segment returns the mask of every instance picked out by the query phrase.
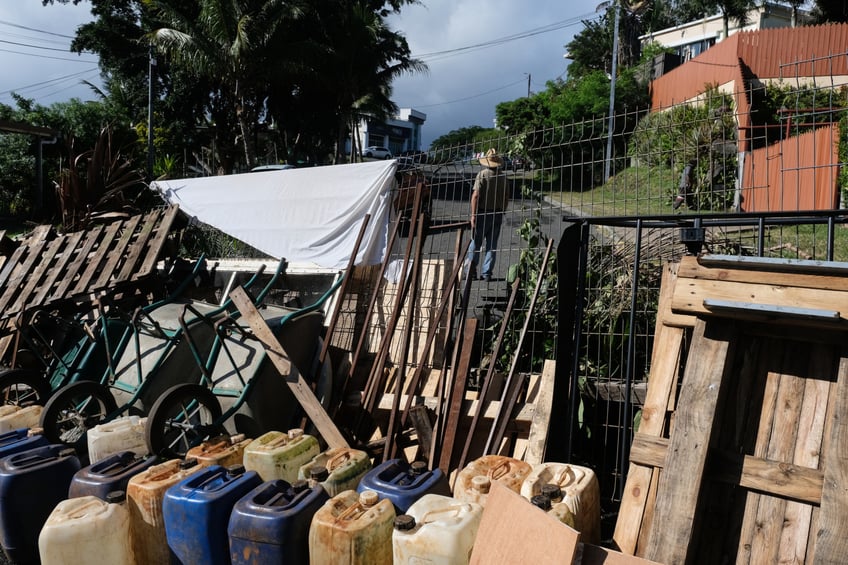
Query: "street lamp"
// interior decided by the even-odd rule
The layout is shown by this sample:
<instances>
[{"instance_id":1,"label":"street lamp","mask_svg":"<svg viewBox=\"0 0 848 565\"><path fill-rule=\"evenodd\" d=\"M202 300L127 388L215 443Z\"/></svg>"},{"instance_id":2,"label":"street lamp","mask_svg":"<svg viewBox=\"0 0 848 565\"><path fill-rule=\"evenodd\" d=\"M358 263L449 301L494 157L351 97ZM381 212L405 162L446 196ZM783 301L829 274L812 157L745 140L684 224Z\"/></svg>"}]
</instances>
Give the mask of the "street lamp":
<instances>
[{"instance_id":1,"label":"street lamp","mask_svg":"<svg viewBox=\"0 0 848 565\"><path fill-rule=\"evenodd\" d=\"M613 43L610 83L609 108L608 119L608 135L605 160L604 182L607 183L610 177L610 173L612 154L612 146L614 126L614 109L616 80L619 33L619 11L618 0L613 0L612 6L614 11L614 20ZM598 7L610 5L606 1Z\"/></svg>"},{"instance_id":2,"label":"street lamp","mask_svg":"<svg viewBox=\"0 0 848 565\"><path fill-rule=\"evenodd\" d=\"M149 72L148 79L149 83L148 98L148 125L147 148L147 174L148 182L153 180L154 159L153 126L153 107L154 85L153 76L155 68L157 64L156 60L153 55L153 48L151 44L149 47Z\"/></svg>"}]
</instances>

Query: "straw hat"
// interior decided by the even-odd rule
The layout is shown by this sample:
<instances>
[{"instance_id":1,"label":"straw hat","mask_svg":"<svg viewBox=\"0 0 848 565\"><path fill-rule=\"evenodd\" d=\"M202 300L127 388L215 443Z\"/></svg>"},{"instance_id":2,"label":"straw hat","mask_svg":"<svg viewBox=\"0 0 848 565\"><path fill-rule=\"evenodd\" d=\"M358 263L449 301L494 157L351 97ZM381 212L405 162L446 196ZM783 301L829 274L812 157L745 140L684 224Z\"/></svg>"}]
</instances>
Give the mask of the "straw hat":
<instances>
[{"instance_id":1,"label":"straw hat","mask_svg":"<svg viewBox=\"0 0 848 565\"><path fill-rule=\"evenodd\" d=\"M503 166L504 162L503 159L497 152L494 148L490 148L484 157L479 158L479 163L483 166L491 168L495 168Z\"/></svg>"}]
</instances>

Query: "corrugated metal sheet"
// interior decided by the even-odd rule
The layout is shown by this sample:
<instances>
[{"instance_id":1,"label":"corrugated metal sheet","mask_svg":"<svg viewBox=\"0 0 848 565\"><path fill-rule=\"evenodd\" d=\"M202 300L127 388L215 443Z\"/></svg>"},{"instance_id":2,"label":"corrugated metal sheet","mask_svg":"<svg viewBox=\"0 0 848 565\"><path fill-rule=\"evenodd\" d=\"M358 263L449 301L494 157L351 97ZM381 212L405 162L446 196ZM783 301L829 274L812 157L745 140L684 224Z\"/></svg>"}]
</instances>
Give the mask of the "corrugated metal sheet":
<instances>
[{"instance_id":1,"label":"corrugated metal sheet","mask_svg":"<svg viewBox=\"0 0 848 565\"><path fill-rule=\"evenodd\" d=\"M743 176L742 209L746 212L763 212L829 210L837 208L839 203L839 193L837 184L838 166L838 127L834 125L817 129L764 148L752 151L746 158Z\"/></svg>"},{"instance_id":2,"label":"corrugated metal sheet","mask_svg":"<svg viewBox=\"0 0 848 565\"><path fill-rule=\"evenodd\" d=\"M745 90L739 70L740 62L748 67L754 75L761 79L848 75L848 57L829 57L848 52L848 24L825 24L827 25L790 28L780 28L741 32L733 35L651 83L652 109L658 110L693 99L704 91L704 84L724 85L738 80L733 87L734 93Z\"/></svg>"}]
</instances>

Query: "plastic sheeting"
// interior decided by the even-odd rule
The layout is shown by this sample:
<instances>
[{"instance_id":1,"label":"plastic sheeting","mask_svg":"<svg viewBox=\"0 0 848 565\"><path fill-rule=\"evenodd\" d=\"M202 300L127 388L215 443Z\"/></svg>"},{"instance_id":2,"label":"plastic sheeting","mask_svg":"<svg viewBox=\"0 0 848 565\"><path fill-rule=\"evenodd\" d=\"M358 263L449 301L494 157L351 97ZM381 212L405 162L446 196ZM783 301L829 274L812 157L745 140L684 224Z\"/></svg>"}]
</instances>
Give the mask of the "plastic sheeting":
<instances>
[{"instance_id":1,"label":"plastic sheeting","mask_svg":"<svg viewBox=\"0 0 848 565\"><path fill-rule=\"evenodd\" d=\"M371 216L355 262L358 266L381 263L386 251L388 224L390 216L390 192L393 185L396 162L391 160L353 164L259 172L222 176L157 181L151 184L170 204L178 204L182 211L201 222L212 226L277 259L285 258L289 263L310 264L326 268L342 268L347 265L366 214Z\"/></svg>"}]
</instances>

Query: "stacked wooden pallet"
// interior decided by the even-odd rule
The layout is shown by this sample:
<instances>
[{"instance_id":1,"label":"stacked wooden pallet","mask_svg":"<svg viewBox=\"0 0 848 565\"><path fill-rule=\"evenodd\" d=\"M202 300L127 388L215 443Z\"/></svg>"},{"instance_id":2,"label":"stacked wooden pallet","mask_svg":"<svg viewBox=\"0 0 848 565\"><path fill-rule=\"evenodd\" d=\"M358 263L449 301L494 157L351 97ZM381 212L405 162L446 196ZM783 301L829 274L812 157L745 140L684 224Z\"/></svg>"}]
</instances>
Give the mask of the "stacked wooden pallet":
<instances>
[{"instance_id":1,"label":"stacked wooden pallet","mask_svg":"<svg viewBox=\"0 0 848 565\"><path fill-rule=\"evenodd\" d=\"M13 249L9 249L0 262L0 336L10 334L15 328L14 320L28 310L59 306L90 297L94 293L107 289L121 289L140 282L155 272L159 257L178 212L177 205L129 217L83 231L56 235L50 225L42 225L35 228L29 236Z\"/></svg>"},{"instance_id":2,"label":"stacked wooden pallet","mask_svg":"<svg viewBox=\"0 0 848 565\"><path fill-rule=\"evenodd\" d=\"M781 562L838 563L848 555L848 539L843 535L848 522L848 429L843 419L848 409L848 275L848 264L706 256L684 258L675 274L668 268L663 284L651 376L641 422L631 450L631 463L613 541L623 551L664 563L772 563Z\"/></svg>"}]
</instances>

